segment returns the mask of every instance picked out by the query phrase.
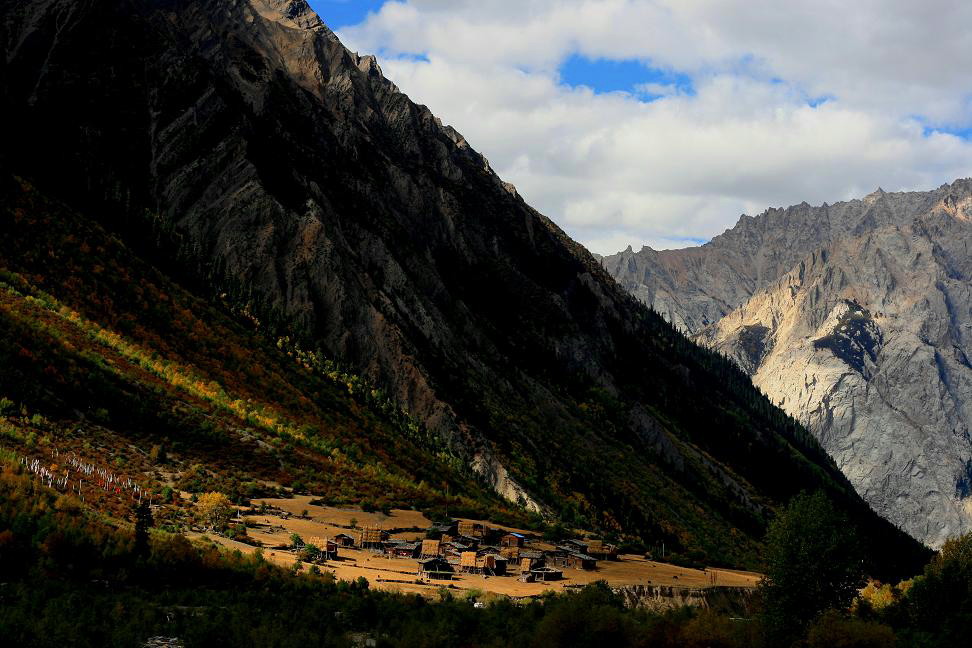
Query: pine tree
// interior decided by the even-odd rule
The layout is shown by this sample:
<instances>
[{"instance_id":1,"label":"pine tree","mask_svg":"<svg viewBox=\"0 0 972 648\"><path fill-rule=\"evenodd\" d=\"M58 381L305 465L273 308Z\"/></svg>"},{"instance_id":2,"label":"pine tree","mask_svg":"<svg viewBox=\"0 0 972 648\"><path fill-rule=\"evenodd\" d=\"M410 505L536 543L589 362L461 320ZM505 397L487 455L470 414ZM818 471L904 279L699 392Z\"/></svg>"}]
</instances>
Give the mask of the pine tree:
<instances>
[{"instance_id":1,"label":"pine tree","mask_svg":"<svg viewBox=\"0 0 972 648\"><path fill-rule=\"evenodd\" d=\"M148 503L144 501L138 504L135 509L135 535L134 550L137 557L146 557L149 552L149 530L154 524L152 513Z\"/></svg>"}]
</instances>

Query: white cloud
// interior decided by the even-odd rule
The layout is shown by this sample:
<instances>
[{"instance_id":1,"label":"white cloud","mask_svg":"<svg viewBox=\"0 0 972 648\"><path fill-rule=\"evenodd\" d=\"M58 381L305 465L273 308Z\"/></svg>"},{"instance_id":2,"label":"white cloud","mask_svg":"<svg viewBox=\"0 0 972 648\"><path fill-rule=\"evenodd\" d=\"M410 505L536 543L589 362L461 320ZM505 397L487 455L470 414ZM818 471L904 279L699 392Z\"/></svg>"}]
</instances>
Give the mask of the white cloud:
<instances>
[{"instance_id":1,"label":"white cloud","mask_svg":"<svg viewBox=\"0 0 972 648\"><path fill-rule=\"evenodd\" d=\"M972 173L972 143L947 134L926 135L917 115L932 123L963 126L971 121L972 66L964 64L972 45L972 4L934 2L878 2L679 0L656 2L633 0L519 1L413 0L388 3L366 22L339 34L353 50L382 52L384 72L406 92L456 128L533 204L596 252L609 253L625 247L682 245L685 240L711 237L734 223L742 212L755 213L770 205L833 201L867 193L880 185L888 190L931 187ZM557 68L570 53L616 60L641 59L691 76L694 94L655 82L626 93L601 94L561 84ZM829 99L813 108L806 99L823 96ZM399 57L422 52L427 61ZM646 103L638 92L661 98Z\"/></svg>"}]
</instances>

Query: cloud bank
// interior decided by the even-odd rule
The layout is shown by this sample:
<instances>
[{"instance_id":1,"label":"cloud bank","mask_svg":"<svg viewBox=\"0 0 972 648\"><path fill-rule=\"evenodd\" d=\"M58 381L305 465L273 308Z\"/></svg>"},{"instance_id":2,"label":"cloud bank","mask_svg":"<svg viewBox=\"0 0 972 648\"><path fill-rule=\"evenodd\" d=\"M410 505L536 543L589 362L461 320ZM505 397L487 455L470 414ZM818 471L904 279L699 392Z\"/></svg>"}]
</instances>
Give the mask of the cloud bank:
<instances>
[{"instance_id":1,"label":"cloud bank","mask_svg":"<svg viewBox=\"0 0 972 648\"><path fill-rule=\"evenodd\" d=\"M628 246L679 247L704 241L734 224L740 214L806 201L816 203L860 196L880 186L887 190L925 189L972 174L972 66L967 64L972 47L972 4L961 2L860 1L663 0L411 0L387 2L359 24L339 30L349 48L378 54L386 74L404 91L458 129L523 196L593 251L608 254ZM595 73L599 61L635 61L628 90L605 92L572 82L572 61L587 61Z\"/></svg>"}]
</instances>

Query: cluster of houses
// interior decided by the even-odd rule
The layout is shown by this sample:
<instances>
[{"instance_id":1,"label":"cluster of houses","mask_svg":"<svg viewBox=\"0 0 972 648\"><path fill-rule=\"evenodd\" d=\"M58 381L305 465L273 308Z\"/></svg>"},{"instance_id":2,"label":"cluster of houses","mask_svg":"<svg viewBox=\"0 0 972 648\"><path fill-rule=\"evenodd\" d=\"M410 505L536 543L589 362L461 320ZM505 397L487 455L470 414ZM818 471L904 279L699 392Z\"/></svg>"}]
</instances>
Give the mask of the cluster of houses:
<instances>
[{"instance_id":1,"label":"cluster of houses","mask_svg":"<svg viewBox=\"0 0 972 648\"><path fill-rule=\"evenodd\" d=\"M428 579L449 580L457 573L482 574L486 576L505 576L517 571L522 582L543 582L563 579L565 569L596 570L598 560L616 559L616 548L600 540L569 539L552 545L536 537L489 527L482 523L460 520L430 527L424 540L409 541L391 538L389 532L376 527L368 527L358 530L355 536L343 532L329 538L307 538L307 544L315 548L320 558L327 560L337 559L340 548L356 548L379 552L391 557L411 559L418 561L418 575ZM298 549L302 549L307 545L301 540Z\"/></svg>"},{"instance_id":2,"label":"cluster of houses","mask_svg":"<svg viewBox=\"0 0 972 648\"><path fill-rule=\"evenodd\" d=\"M470 573L497 576L507 575L514 566L518 568L520 580L527 582L538 582L562 579L564 569L596 570L598 560L614 558L617 554L615 548L598 540L567 540L556 545L540 542L538 538L491 528L482 523L454 520L448 523L437 525L428 530L426 539L412 542L392 539L374 530L366 530L361 533L361 546L381 551L390 556L417 559L419 575L431 579L451 579L455 573Z\"/></svg>"}]
</instances>

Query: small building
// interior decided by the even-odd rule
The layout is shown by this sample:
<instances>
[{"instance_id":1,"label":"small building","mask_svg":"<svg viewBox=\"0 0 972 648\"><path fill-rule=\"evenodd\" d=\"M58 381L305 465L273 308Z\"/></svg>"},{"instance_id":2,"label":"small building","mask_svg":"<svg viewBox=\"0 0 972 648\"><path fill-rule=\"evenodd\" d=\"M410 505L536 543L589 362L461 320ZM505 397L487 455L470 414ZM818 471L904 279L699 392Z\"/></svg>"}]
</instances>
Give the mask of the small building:
<instances>
[{"instance_id":1,"label":"small building","mask_svg":"<svg viewBox=\"0 0 972 648\"><path fill-rule=\"evenodd\" d=\"M440 554L448 556L459 556L465 552L470 551L471 547L456 541L449 542L440 542Z\"/></svg>"},{"instance_id":2,"label":"small building","mask_svg":"<svg viewBox=\"0 0 972 648\"><path fill-rule=\"evenodd\" d=\"M334 542L336 542L339 546L344 547L353 547L355 543L355 539L351 535L344 533L339 533L333 537Z\"/></svg>"},{"instance_id":3,"label":"small building","mask_svg":"<svg viewBox=\"0 0 972 648\"><path fill-rule=\"evenodd\" d=\"M533 580L528 582L540 582L560 580L563 578L563 571L549 567L538 567L530 570L529 573L532 577Z\"/></svg>"},{"instance_id":4,"label":"small building","mask_svg":"<svg viewBox=\"0 0 972 648\"><path fill-rule=\"evenodd\" d=\"M338 557L339 544L332 539L327 539L322 547L322 551L326 560L336 560Z\"/></svg>"},{"instance_id":5,"label":"small building","mask_svg":"<svg viewBox=\"0 0 972 648\"><path fill-rule=\"evenodd\" d=\"M318 554L318 558L326 560L330 560L337 559L339 544L332 539L324 537L315 536L309 538L302 548L306 549L309 545L316 548Z\"/></svg>"},{"instance_id":6,"label":"small building","mask_svg":"<svg viewBox=\"0 0 972 648\"><path fill-rule=\"evenodd\" d=\"M563 566L576 569L593 570L597 568L597 560L588 555L580 553L570 553L563 559Z\"/></svg>"},{"instance_id":7,"label":"small building","mask_svg":"<svg viewBox=\"0 0 972 648\"><path fill-rule=\"evenodd\" d=\"M404 542L388 543L385 549L385 553L391 556L401 558L415 558L419 557L420 547L421 545L417 542L410 543Z\"/></svg>"},{"instance_id":8,"label":"small building","mask_svg":"<svg viewBox=\"0 0 972 648\"><path fill-rule=\"evenodd\" d=\"M367 549L382 549L382 543L389 538L389 534L377 527L369 527L362 529L359 533L359 547Z\"/></svg>"},{"instance_id":9,"label":"small building","mask_svg":"<svg viewBox=\"0 0 972 648\"><path fill-rule=\"evenodd\" d=\"M509 547L503 546L500 550L499 554L511 561L518 561L520 557L520 553L521 551L519 547Z\"/></svg>"},{"instance_id":10,"label":"small building","mask_svg":"<svg viewBox=\"0 0 972 648\"><path fill-rule=\"evenodd\" d=\"M611 544L603 542L602 540L588 540L588 547L586 554L600 560L612 559L612 560L617 558L617 547Z\"/></svg>"},{"instance_id":11,"label":"small building","mask_svg":"<svg viewBox=\"0 0 972 648\"><path fill-rule=\"evenodd\" d=\"M518 533L512 533L512 532L503 536L500 540L501 547L507 548L511 547L522 548L525 540L524 536Z\"/></svg>"},{"instance_id":12,"label":"small building","mask_svg":"<svg viewBox=\"0 0 972 648\"><path fill-rule=\"evenodd\" d=\"M468 573L479 573L480 568L477 562L477 556L475 551L465 551L460 554L460 563L459 563L461 571Z\"/></svg>"},{"instance_id":13,"label":"small building","mask_svg":"<svg viewBox=\"0 0 972 648\"><path fill-rule=\"evenodd\" d=\"M519 562L521 571L528 571L533 568L544 566L546 561L543 553L537 551L521 550L519 553Z\"/></svg>"},{"instance_id":14,"label":"small building","mask_svg":"<svg viewBox=\"0 0 972 648\"><path fill-rule=\"evenodd\" d=\"M457 530L459 535L481 538L487 533L488 528L484 523L465 520L458 520Z\"/></svg>"},{"instance_id":15,"label":"small building","mask_svg":"<svg viewBox=\"0 0 972 648\"><path fill-rule=\"evenodd\" d=\"M429 530L429 536L438 536L449 535L453 536L456 535L458 522L456 521L434 524Z\"/></svg>"},{"instance_id":16,"label":"small building","mask_svg":"<svg viewBox=\"0 0 972 648\"><path fill-rule=\"evenodd\" d=\"M508 561L503 557L494 553L482 555L476 558L477 567L484 573L492 575L501 576L506 575L507 571Z\"/></svg>"},{"instance_id":17,"label":"small building","mask_svg":"<svg viewBox=\"0 0 972 648\"><path fill-rule=\"evenodd\" d=\"M424 577L431 579L444 580L450 580L453 578L454 570L453 566L446 560L438 557L433 558L428 558L419 560L418 575Z\"/></svg>"},{"instance_id":18,"label":"small building","mask_svg":"<svg viewBox=\"0 0 972 648\"><path fill-rule=\"evenodd\" d=\"M584 541L575 539L571 539L563 542L557 548L562 548L572 552L585 553L588 551L588 543Z\"/></svg>"},{"instance_id":19,"label":"small building","mask_svg":"<svg viewBox=\"0 0 972 648\"><path fill-rule=\"evenodd\" d=\"M422 558L439 557L441 550L441 544L439 540L433 540L427 539L422 541L420 554Z\"/></svg>"}]
</instances>

